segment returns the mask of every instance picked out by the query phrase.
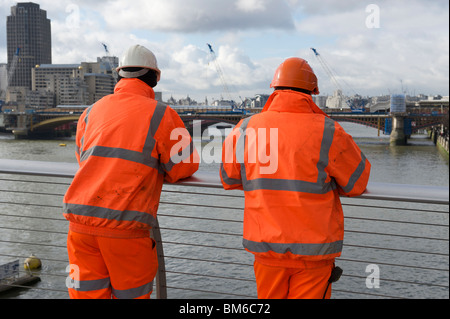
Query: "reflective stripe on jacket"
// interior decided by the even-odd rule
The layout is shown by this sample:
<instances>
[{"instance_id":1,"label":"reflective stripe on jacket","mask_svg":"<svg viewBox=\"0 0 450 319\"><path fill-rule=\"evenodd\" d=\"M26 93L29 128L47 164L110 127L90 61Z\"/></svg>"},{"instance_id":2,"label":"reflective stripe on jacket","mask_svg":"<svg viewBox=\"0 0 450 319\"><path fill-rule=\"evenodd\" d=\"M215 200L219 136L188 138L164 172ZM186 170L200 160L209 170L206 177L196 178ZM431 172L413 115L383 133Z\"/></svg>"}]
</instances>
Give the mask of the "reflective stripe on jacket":
<instances>
[{"instance_id":1,"label":"reflective stripe on jacket","mask_svg":"<svg viewBox=\"0 0 450 319\"><path fill-rule=\"evenodd\" d=\"M362 194L366 188L370 172L370 164L353 140L338 123L332 120L316 106L309 95L287 90L273 92L261 113L242 120L227 138L223 146L222 162L220 173L224 189L243 189L245 193L245 203L243 244L246 249L255 254L261 263L277 265L295 264L296 261L317 261L331 259L340 256L343 244L344 227L343 214L339 195L354 196Z\"/></svg>"},{"instance_id":2,"label":"reflective stripe on jacket","mask_svg":"<svg viewBox=\"0 0 450 319\"><path fill-rule=\"evenodd\" d=\"M154 100L155 95L152 88L138 79L122 79L116 86L114 94L105 97L90 107L83 113L78 122L76 141L77 148L76 156L80 166L64 198L64 215L71 223L71 229L78 232L116 237L137 237L146 235L153 224L156 216L162 187L165 178L170 183L191 176L198 168L198 155L194 147L190 136L178 114L168 106ZM179 134L171 136L175 129ZM179 154L184 154L185 158L181 158L181 163Z\"/></svg>"}]
</instances>

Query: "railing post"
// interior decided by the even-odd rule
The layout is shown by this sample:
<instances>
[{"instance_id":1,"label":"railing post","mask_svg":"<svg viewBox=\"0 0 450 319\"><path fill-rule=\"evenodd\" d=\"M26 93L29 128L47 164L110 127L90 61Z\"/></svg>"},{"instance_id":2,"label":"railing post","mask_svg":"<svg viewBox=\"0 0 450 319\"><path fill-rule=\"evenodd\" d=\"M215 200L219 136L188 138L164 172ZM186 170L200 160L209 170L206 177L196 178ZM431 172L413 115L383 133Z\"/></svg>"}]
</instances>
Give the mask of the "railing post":
<instances>
[{"instance_id":1,"label":"railing post","mask_svg":"<svg viewBox=\"0 0 450 319\"><path fill-rule=\"evenodd\" d=\"M155 240L156 244L158 264L158 270L156 276L157 295L157 299L167 299L166 271L165 267L165 263L162 239L160 231L159 224L158 220L156 218L156 222L151 231L151 237Z\"/></svg>"}]
</instances>

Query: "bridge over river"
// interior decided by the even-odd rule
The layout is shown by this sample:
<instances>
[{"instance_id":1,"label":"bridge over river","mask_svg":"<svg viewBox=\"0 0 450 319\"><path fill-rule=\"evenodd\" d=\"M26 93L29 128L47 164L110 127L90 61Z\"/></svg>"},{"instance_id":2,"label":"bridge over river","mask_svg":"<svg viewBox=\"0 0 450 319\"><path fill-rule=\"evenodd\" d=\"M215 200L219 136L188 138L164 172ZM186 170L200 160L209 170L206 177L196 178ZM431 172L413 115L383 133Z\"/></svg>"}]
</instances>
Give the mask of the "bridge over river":
<instances>
[{"instance_id":1,"label":"bridge over river","mask_svg":"<svg viewBox=\"0 0 450 319\"><path fill-rule=\"evenodd\" d=\"M403 130L404 136L400 136L400 140L424 129L439 125L448 120L448 108L432 111L421 108L408 108L406 113L401 114L356 112L326 112L333 120L351 122L375 128L384 134L388 134L399 129ZM6 129L13 132L16 138L46 138L55 136L55 132L63 132L70 137L71 131L70 124L76 122L87 106L65 107L29 112L13 112L3 113ZM203 130L209 126L219 123L224 123L235 125L243 118L259 113L261 109L232 109L228 107L222 107L174 106L173 108L177 111L188 129L192 132L192 125L200 123Z\"/></svg>"}]
</instances>

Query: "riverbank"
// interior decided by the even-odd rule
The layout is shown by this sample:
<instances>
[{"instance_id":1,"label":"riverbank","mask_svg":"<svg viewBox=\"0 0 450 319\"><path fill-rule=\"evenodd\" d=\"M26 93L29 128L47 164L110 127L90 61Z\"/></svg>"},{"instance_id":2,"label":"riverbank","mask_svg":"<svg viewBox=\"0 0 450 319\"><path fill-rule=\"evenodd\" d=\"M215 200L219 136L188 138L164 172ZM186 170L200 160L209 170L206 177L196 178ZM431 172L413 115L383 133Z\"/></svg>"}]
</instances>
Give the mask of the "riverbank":
<instances>
[{"instance_id":1,"label":"riverbank","mask_svg":"<svg viewBox=\"0 0 450 319\"><path fill-rule=\"evenodd\" d=\"M449 139L447 135L447 137L441 136L440 135L437 139L437 140L436 144L439 149L446 153L448 159L449 155Z\"/></svg>"},{"instance_id":2,"label":"riverbank","mask_svg":"<svg viewBox=\"0 0 450 319\"><path fill-rule=\"evenodd\" d=\"M434 128L434 129L430 131L429 135L431 139L437 147L447 155L448 158L449 154L449 135L448 130L438 127L440 128Z\"/></svg>"}]
</instances>

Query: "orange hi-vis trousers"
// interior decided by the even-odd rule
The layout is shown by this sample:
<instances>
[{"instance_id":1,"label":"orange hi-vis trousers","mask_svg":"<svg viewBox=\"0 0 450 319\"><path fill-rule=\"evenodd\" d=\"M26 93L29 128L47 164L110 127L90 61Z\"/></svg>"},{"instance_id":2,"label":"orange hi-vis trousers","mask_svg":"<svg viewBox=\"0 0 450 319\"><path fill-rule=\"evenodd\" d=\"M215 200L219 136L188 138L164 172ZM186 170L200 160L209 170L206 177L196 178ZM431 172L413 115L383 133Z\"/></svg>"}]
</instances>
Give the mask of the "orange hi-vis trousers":
<instances>
[{"instance_id":1,"label":"orange hi-vis trousers","mask_svg":"<svg viewBox=\"0 0 450 319\"><path fill-rule=\"evenodd\" d=\"M155 243L150 237L138 238L114 238L76 233L70 230L68 234L67 245L71 272L69 276L72 280L68 287L70 299L149 299L153 289L153 282L158 268L157 255Z\"/></svg>"},{"instance_id":2,"label":"orange hi-vis trousers","mask_svg":"<svg viewBox=\"0 0 450 319\"><path fill-rule=\"evenodd\" d=\"M291 268L265 265L255 261L254 266L258 297L260 299L323 299L326 290L325 300L331 298L331 283L327 290L328 281L332 272L334 265L333 261L321 263L305 263L304 267L300 268Z\"/></svg>"}]
</instances>

